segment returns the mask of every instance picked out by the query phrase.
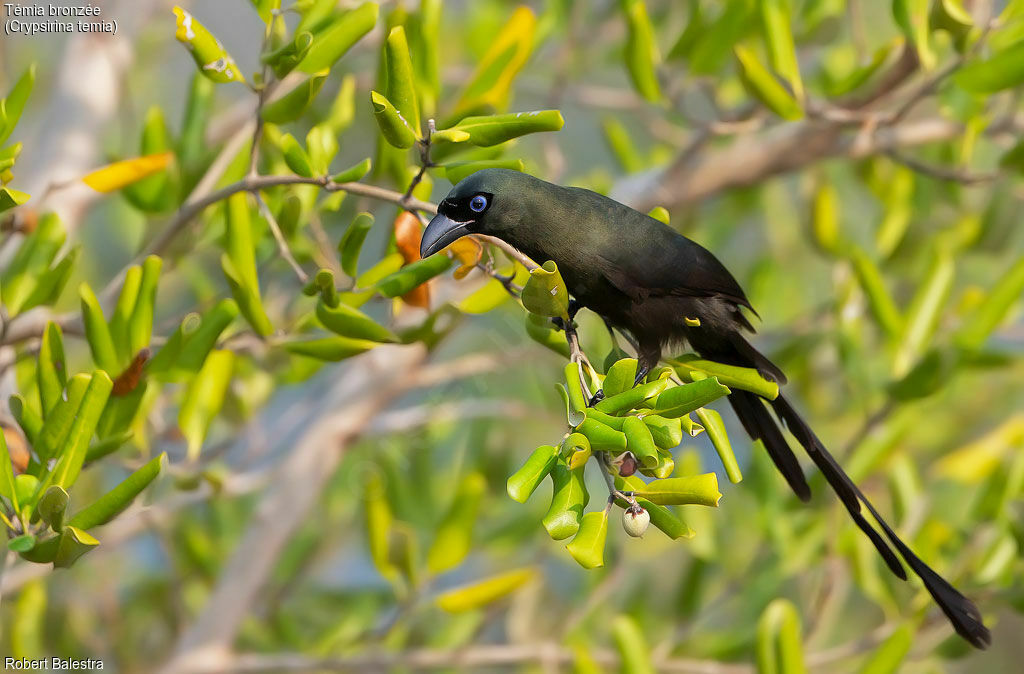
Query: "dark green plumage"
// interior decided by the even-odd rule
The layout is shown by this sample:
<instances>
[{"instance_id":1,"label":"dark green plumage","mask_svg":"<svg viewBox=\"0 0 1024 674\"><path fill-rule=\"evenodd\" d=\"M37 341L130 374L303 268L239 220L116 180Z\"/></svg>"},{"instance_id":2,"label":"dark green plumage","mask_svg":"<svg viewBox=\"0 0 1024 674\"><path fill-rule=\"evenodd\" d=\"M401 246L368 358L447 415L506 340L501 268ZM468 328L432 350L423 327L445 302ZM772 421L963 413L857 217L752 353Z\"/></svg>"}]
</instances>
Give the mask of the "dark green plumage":
<instances>
[{"instance_id":1,"label":"dark green plumage","mask_svg":"<svg viewBox=\"0 0 1024 674\"><path fill-rule=\"evenodd\" d=\"M451 190L423 235L421 254L426 258L465 234L480 233L500 238L538 262L555 260L575 302L602 316L610 324L633 335L638 345L638 359L643 372L657 364L664 348L684 341L705 358L758 369L763 375L785 384L783 372L751 345L741 332L754 330L742 310L754 310L736 280L710 252L660 222L611 199L583 189L555 185L515 171L490 168L467 177ZM810 491L801 468L779 425L784 423L824 475L860 529L868 536L894 575L907 579L900 557L916 572L960 635L980 649L988 645L990 636L976 607L918 558L888 526L783 395L769 402L745 391L734 391L728 398L749 436L763 444L789 485L802 500L809 500ZM881 533L865 518L862 506L877 520Z\"/></svg>"}]
</instances>

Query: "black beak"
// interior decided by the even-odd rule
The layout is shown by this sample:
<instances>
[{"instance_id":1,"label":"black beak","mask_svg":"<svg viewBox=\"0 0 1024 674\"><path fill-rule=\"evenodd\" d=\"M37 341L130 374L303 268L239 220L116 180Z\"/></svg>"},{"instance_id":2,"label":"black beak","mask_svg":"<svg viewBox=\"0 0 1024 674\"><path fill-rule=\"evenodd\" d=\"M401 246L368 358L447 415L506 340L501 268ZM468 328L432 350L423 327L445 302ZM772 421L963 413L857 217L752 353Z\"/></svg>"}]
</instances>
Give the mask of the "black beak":
<instances>
[{"instance_id":1,"label":"black beak","mask_svg":"<svg viewBox=\"0 0 1024 674\"><path fill-rule=\"evenodd\" d=\"M470 233L468 229L472 222L457 222L442 214L437 214L430 222L424 231L421 240L420 253L421 257L425 258L441 250L463 236Z\"/></svg>"}]
</instances>

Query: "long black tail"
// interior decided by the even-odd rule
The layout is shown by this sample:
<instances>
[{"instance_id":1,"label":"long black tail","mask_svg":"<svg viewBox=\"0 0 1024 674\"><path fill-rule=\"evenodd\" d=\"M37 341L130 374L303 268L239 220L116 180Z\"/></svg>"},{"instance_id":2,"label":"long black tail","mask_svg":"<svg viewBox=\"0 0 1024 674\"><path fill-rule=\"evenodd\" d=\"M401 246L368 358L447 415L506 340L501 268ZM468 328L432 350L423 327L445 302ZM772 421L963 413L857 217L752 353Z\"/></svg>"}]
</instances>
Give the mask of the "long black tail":
<instances>
[{"instance_id":1,"label":"long black tail","mask_svg":"<svg viewBox=\"0 0 1024 674\"><path fill-rule=\"evenodd\" d=\"M926 588L952 624L958 634L978 649L984 649L991 643L991 637L976 606L914 554L885 521L788 401L781 395L772 401L766 401L755 394L735 389L728 399L745 429L752 439L762 441L771 458L797 496L806 502L810 497L810 490L796 457L782 433L779 423L768 410L766 403L770 404L778 418L790 431L818 467L857 525L869 538L892 572L905 581L907 576L899 557L921 578ZM702 353L705 357L714 358L739 365L753 366L774 378L784 379L778 369L758 352L756 360L743 351L754 349L743 338L736 335L747 349L740 348L723 360L720 345L715 353ZM884 536L870 524L862 511L862 504L877 522Z\"/></svg>"}]
</instances>

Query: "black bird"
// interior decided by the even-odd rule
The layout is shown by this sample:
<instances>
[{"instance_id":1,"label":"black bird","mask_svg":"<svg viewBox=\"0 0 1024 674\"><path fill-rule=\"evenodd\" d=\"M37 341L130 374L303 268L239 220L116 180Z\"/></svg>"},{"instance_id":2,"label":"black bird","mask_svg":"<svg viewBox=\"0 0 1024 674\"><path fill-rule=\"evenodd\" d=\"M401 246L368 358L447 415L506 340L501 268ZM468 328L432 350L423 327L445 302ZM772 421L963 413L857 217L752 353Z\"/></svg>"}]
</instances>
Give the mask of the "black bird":
<instances>
[{"instance_id":1,"label":"black bird","mask_svg":"<svg viewBox=\"0 0 1024 674\"><path fill-rule=\"evenodd\" d=\"M686 342L703 357L727 364L756 368L762 375L782 384L787 381L781 370L748 342L741 332L755 330L741 310L754 310L741 287L722 263L706 249L657 220L590 190L555 185L516 171L491 168L474 173L457 184L443 201L422 236L421 257L432 255L463 236L483 233L503 240L537 262L555 261L577 306L591 309L613 327L630 332L638 345L639 370L644 373L658 364L663 349ZM727 397L750 438L762 441L777 468L800 499L807 502L811 493L800 465L780 428L784 424L813 460L858 526L870 539L892 572L903 580L907 578L900 556L920 579L960 636L979 649L990 645L991 637L976 606L916 556L888 525L783 395L769 402L750 392L735 390ZM863 514L862 504L875 519L882 533L875 529Z\"/></svg>"}]
</instances>

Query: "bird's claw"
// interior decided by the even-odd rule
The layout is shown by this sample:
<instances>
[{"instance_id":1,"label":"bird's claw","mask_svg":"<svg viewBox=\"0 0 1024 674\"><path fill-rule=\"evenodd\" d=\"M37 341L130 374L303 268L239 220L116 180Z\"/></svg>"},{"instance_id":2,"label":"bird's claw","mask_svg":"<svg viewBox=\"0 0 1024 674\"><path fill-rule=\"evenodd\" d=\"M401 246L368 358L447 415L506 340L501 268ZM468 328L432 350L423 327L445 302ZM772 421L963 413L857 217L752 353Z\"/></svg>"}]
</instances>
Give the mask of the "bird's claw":
<instances>
[{"instance_id":1,"label":"bird's claw","mask_svg":"<svg viewBox=\"0 0 1024 674\"><path fill-rule=\"evenodd\" d=\"M639 384L643 383L650 371L648 367L644 366L638 368L634 383L634 387L639 385Z\"/></svg>"},{"instance_id":2,"label":"bird's claw","mask_svg":"<svg viewBox=\"0 0 1024 674\"><path fill-rule=\"evenodd\" d=\"M603 389L600 389L592 395L589 401L588 406L592 407L605 398L605 395Z\"/></svg>"}]
</instances>

